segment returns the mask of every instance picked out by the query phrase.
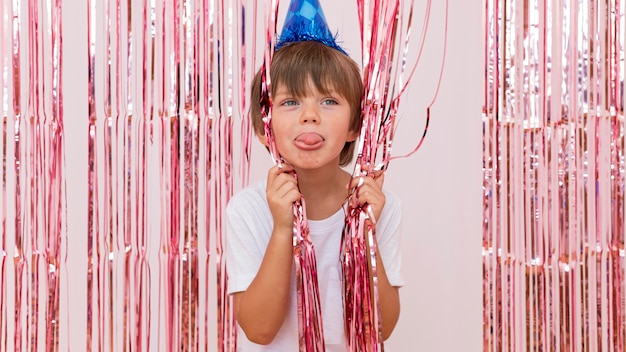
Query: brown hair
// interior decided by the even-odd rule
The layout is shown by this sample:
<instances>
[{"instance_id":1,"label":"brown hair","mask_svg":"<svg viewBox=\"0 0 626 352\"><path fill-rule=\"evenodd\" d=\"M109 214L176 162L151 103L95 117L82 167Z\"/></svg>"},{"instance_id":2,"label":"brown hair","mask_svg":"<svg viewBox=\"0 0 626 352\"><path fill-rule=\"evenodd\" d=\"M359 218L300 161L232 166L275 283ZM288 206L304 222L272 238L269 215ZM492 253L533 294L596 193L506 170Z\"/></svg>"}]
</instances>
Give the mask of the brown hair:
<instances>
[{"instance_id":1,"label":"brown hair","mask_svg":"<svg viewBox=\"0 0 626 352\"><path fill-rule=\"evenodd\" d=\"M286 45L277 50L273 57L270 69L271 81L271 95L275 95L277 85L286 88L289 93L297 97L304 97L307 93L308 85L311 81L317 90L323 94L328 94L332 89L342 96L349 102L351 114L350 131L358 132L361 124L361 102L363 91L363 84L358 65L351 58L337 50L315 41L304 41ZM264 126L260 109L262 69L257 72L252 83L251 90L251 102L250 113L254 130L259 135L264 135ZM350 163L353 157L355 142L353 141L345 144L340 156L340 165L344 166Z\"/></svg>"}]
</instances>

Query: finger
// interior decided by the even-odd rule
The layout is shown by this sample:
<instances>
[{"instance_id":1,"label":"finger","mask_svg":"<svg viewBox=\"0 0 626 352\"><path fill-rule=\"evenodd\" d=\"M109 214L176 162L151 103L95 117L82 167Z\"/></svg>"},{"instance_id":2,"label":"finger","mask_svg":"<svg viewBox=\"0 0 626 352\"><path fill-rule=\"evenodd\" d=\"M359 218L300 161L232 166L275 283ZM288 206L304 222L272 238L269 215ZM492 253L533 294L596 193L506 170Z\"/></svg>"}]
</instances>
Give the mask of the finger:
<instances>
[{"instance_id":1,"label":"finger","mask_svg":"<svg viewBox=\"0 0 626 352\"><path fill-rule=\"evenodd\" d=\"M296 180L293 176L288 174L283 174L285 175L280 175L277 182L277 189L280 193L283 196L287 194L288 192L293 191L299 192L299 191Z\"/></svg>"},{"instance_id":2,"label":"finger","mask_svg":"<svg viewBox=\"0 0 626 352\"><path fill-rule=\"evenodd\" d=\"M375 204L383 204L385 200L381 193L377 191L369 189L361 189L358 193L358 199L360 204L362 205L366 203Z\"/></svg>"},{"instance_id":3,"label":"finger","mask_svg":"<svg viewBox=\"0 0 626 352\"><path fill-rule=\"evenodd\" d=\"M272 167L268 170L268 180L271 182L275 182L276 179L279 175L284 174L293 176L294 172L294 170L292 166L287 164L279 164Z\"/></svg>"},{"instance_id":4,"label":"finger","mask_svg":"<svg viewBox=\"0 0 626 352\"><path fill-rule=\"evenodd\" d=\"M271 181L275 179L277 175L278 175L281 173L280 168L276 165L268 169L267 178L268 176L268 181Z\"/></svg>"},{"instance_id":5,"label":"finger","mask_svg":"<svg viewBox=\"0 0 626 352\"><path fill-rule=\"evenodd\" d=\"M301 199L301 195L298 189L291 188L287 190L287 191L283 197L284 200L285 198L285 201L289 201L289 203L293 203Z\"/></svg>"},{"instance_id":6,"label":"finger","mask_svg":"<svg viewBox=\"0 0 626 352\"><path fill-rule=\"evenodd\" d=\"M366 181L366 177L361 176L357 176L357 177L352 178L348 186L349 189L353 189L357 188L357 189L361 187L367 180Z\"/></svg>"},{"instance_id":7,"label":"finger","mask_svg":"<svg viewBox=\"0 0 626 352\"><path fill-rule=\"evenodd\" d=\"M371 187L374 185L374 181L371 177L365 176L359 176L361 177L357 177L353 178L350 184L350 188L358 190L369 187Z\"/></svg>"},{"instance_id":8,"label":"finger","mask_svg":"<svg viewBox=\"0 0 626 352\"><path fill-rule=\"evenodd\" d=\"M268 188L273 191L272 192L277 194L280 196L284 196L288 190L298 190L297 182L292 174L278 174Z\"/></svg>"},{"instance_id":9,"label":"finger","mask_svg":"<svg viewBox=\"0 0 626 352\"><path fill-rule=\"evenodd\" d=\"M374 175L374 179L377 184L381 189L384 183L384 172L380 171L379 173Z\"/></svg>"}]
</instances>

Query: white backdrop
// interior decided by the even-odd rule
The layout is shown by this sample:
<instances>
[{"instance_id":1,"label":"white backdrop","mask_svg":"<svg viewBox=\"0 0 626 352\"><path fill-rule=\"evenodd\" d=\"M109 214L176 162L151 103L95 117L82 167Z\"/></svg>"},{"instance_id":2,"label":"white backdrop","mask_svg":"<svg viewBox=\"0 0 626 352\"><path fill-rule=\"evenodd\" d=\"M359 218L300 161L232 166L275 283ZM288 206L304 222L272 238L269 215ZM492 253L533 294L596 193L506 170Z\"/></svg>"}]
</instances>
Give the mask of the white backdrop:
<instances>
[{"instance_id":1,"label":"white backdrop","mask_svg":"<svg viewBox=\"0 0 626 352\"><path fill-rule=\"evenodd\" d=\"M404 204L403 243L403 264L407 285L401 289L402 312L396 330L386 345L388 351L482 351L482 274L481 251L482 188L482 129L483 69L482 0L449 0L447 56L438 98L432 109L428 134L422 148L410 158L393 160L386 175L386 186L401 197ZM87 189L83 185L87 184L87 117L86 3L82 1L65 1L64 6L64 59L65 133L67 164L69 253L86 250ZM426 46L421 63L403 105L394 146L395 155L400 155L412 149L422 134L426 109L435 91L438 73L443 57L445 1L433 1ZM339 39L351 54L358 52L358 30L352 2L321 0L331 30L338 29ZM69 257L67 262L72 300L67 313L81 320L86 316L85 305L86 289L83 279L86 275L85 257ZM255 140L253 152L251 181L263 177L271 162L265 150ZM420 1L414 21L414 35L418 35L423 22L424 4ZM84 340L71 341L71 348L76 351L84 349ZM72 336L84 336L76 331Z\"/></svg>"}]
</instances>

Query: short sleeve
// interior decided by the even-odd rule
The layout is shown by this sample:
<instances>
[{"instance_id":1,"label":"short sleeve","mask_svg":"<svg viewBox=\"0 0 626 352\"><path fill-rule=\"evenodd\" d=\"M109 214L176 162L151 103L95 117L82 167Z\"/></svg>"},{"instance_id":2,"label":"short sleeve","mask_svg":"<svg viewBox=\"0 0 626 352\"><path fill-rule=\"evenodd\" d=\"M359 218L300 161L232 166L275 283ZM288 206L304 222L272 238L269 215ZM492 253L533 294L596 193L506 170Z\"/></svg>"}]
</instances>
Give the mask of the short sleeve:
<instances>
[{"instance_id":1,"label":"short sleeve","mask_svg":"<svg viewBox=\"0 0 626 352\"><path fill-rule=\"evenodd\" d=\"M245 291L255 277L260 267L271 232L271 217L264 194L257 186L245 190L233 197L227 205L225 213L226 230L225 237L225 245L228 294Z\"/></svg>"},{"instance_id":2,"label":"short sleeve","mask_svg":"<svg viewBox=\"0 0 626 352\"><path fill-rule=\"evenodd\" d=\"M402 211L401 202L398 197L392 193L385 191L386 201L382 212L380 218L377 223L376 232L379 252L388 278L391 285L399 287L404 285L405 283L401 270L402 261L401 254L401 233Z\"/></svg>"}]
</instances>

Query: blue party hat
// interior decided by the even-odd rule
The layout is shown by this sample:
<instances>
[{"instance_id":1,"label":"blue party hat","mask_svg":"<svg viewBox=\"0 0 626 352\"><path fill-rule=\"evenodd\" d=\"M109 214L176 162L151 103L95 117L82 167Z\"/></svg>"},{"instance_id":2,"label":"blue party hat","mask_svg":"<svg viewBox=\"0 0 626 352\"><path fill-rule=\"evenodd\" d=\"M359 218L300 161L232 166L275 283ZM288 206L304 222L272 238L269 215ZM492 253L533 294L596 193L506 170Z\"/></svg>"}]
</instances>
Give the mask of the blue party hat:
<instances>
[{"instance_id":1,"label":"blue party hat","mask_svg":"<svg viewBox=\"0 0 626 352\"><path fill-rule=\"evenodd\" d=\"M291 0L290 4L281 35L275 48L277 50L281 47L289 43L305 41L317 41L342 52L347 55L345 51L336 44L335 37L330 31L320 4L318 0Z\"/></svg>"}]
</instances>

